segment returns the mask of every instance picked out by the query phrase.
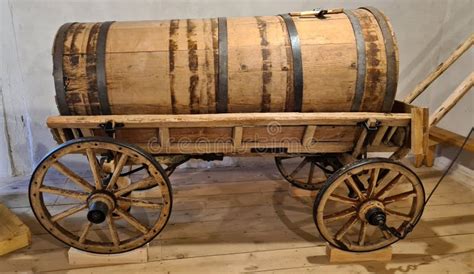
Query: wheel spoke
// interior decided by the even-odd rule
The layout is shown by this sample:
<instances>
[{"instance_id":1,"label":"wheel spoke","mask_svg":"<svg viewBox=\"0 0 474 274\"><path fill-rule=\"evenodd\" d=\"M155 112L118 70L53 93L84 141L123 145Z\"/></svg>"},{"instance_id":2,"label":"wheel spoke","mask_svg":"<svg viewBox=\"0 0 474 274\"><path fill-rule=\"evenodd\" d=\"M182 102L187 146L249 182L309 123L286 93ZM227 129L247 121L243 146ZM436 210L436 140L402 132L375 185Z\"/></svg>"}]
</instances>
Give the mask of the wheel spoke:
<instances>
[{"instance_id":1,"label":"wheel spoke","mask_svg":"<svg viewBox=\"0 0 474 274\"><path fill-rule=\"evenodd\" d=\"M378 227L382 234L383 234L384 238L389 239L391 238L391 234L385 230L384 230L380 227Z\"/></svg>"},{"instance_id":2,"label":"wheel spoke","mask_svg":"<svg viewBox=\"0 0 474 274\"><path fill-rule=\"evenodd\" d=\"M324 221L329 222L335 221L340 219L352 216L356 214L356 209L351 207L345 210L327 215L325 216L323 216Z\"/></svg>"},{"instance_id":3,"label":"wheel spoke","mask_svg":"<svg viewBox=\"0 0 474 274\"><path fill-rule=\"evenodd\" d=\"M367 229L367 223L365 221L361 220L361 224L359 234L358 240L358 244L361 246L365 245L365 241Z\"/></svg>"},{"instance_id":4,"label":"wheel spoke","mask_svg":"<svg viewBox=\"0 0 474 274\"><path fill-rule=\"evenodd\" d=\"M402 201L410 198L411 197L416 196L416 194L415 190L411 190L411 191L404 192L399 194L390 196L385 198L382 202L386 205L392 203Z\"/></svg>"},{"instance_id":5,"label":"wheel spoke","mask_svg":"<svg viewBox=\"0 0 474 274\"><path fill-rule=\"evenodd\" d=\"M131 192L137 189L144 189L153 187L157 185L158 185L158 183L154 177L148 177L146 178L141 180L135 183L133 183L124 188L120 189L113 194L117 197L118 197Z\"/></svg>"},{"instance_id":6,"label":"wheel spoke","mask_svg":"<svg viewBox=\"0 0 474 274\"><path fill-rule=\"evenodd\" d=\"M313 161L311 161L310 166L310 170L309 172L307 184L311 184L312 182L314 171L314 169L315 165Z\"/></svg>"},{"instance_id":7,"label":"wheel spoke","mask_svg":"<svg viewBox=\"0 0 474 274\"><path fill-rule=\"evenodd\" d=\"M400 181L403 176L402 174L398 174L394 179L389 182L375 195L377 199L381 199L393 189Z\"/></svg>"},{"instance_id":8,"label":"wheel spoke","mask_svg":"<svg viewBox=\"0 0 474 274\"><path fill-rule=\"evenodd\" d=\"M357 200L350 198L342 196L333 193L329 196L329 200L337 201L338 202L347 204L354 205L357 203Z\"/></svg>"},{"instance_id":9,"label":"wheel spoke","mask_svg":"<svg viewBox=\"0 0 474 274\"><path fill-rule=\"evenodd\" d=\"M54 168L79 186L85 190L91 192L94 190L94 187L91 185L84 179L75 173L70 169L58 161L52 164L53 169Z\"/></svg>"},{"instance_id":10,"label":"wheel spoke","mask_svg":"<svg viewBox=\"0 0 474 274\"><path fill-rule=\"evenodd\" d=\"M77 205L70 208L51 217L51 221L53 222L57 222L65 218L83 210L87 207L87 204L79 204L81 205Z\"/></svg>"},{"instance_id":11,"label":"wheel spoke","mask_svg":"<svg viewBox=\"0 0 474 274\"><path fill-rule=\"evenodd\" d=\"M387 214L406 221L410 221L412 218L411 216L394 210L386 208L385 210Z\"/></svg>"},{"instance_id":12,"label":"wheel spoke","mask_svg":"<svg viewBox=\"0 0 474 274\"><path fill-rule=\"evenodd\" d=\"M114 169L112 176L106 188L108 190L112 190L116 183L121 173L124 166L127 161L128 157L126 154L122 154L120 157L120 158Z\"/></svg>"},{"instance_id":13,"label":"wheel spoke","mask_svg":"<svg viewBox=\"0 0 474 274\"><path fill-rule=\"evenodd\" d=\"M131 206L146 208L157 209L159 209L163 207L163 203L158 203L146 200L144 200L133 198L120 197L119 200L128 204Z\"/></svg>"},{"instance_id":14,"label":"wheel spoke","mask_svg":"<svg viewBox=\"0 0 474 274\"><path fill-rule=\"evenodd\" d=\"M367 193L367 197L370 198L373 196L376 188L376 183L377 183L380 171L380 169L378 168L376 168L372 170L372 176L370 177Z\"/></svg>"},{"instance_id":15,"label":"wheel spoke","mask_svg":"<svg viewBox=\"0 0 474 274\"><path fill-rule=\"evenodd\" d=\"M86 240L88 234L92 225L94 224L90 222L87 222L83 229L79 238L79 242L82 243L84 243Z\"/></svg>"},{"instance_id":16,"label":"wheel spoke","mask_svg":"<svg viewBox=\"0 0 474 274\"><path fill-rule=\"evenodd\" d=\"M385 186L390 182L396 178L399 174L399 173L394 171L390 171L383 176L379 175L384 173L385 172L380 172L378 176L383 178L379 178L380 181L376 183L376 186L374 192L373 197L375 197L378 191Z\"/></svg>"},{"instance_id":17,"label":"wheel spoke","mask_svg":"<svg viewBox=\"0 0 474 274\"><path fill-rule=\"evenodd\" d=\"M120 245L120 241L114 221L111 214L109 214L109 216L107 218L107 222L108 226L112 241L115 247Z\"/></svg>"},{"instance_id":18,"label":"wheel spoke","mask_svg":"<svg viewBox=\"0 0 474 274\"><path fill-rule=\"evenodd\" d=\"M357 221L358 220L357 216L352 216L341 228L336 234L335 237L336 240L341 240L342 238L349 230Z\"/></svg>"},{"instance_id":19,"label":"wheel spoke","mask_svg":"<svg viewBox=\"0 0 474 274\"><path fill-rule=\"evenodd\" d=\"M304 158L302 162L297 166L289 176L290 177L292 177L298 173L308 162L307 158Z\"/></svg>"},{"instance_id":20,"label":"wheel spoke","mask_svg":"<svg viewBox=\"0 0 474 274\"><path fill-rule=\"evenodd\" d=\"M86 149L86 152L88 160L94 179L96 189L98 190L102 189L102 184L101 180L100 173L99 165L98 165L95 153L92 149Z\"/></svg>"},{"instance_id":21,"label":"wheel spoke","mask_svg":"<svg viewBox=\"0 0 474 274\"><path fill-rule=\"evenodd\" d=\"M357 185L352 177L353 176L349 176L345 181L347 182L350 187L357 195L360 201L365 199L364 195Z\"/></svg>"},{"instance_id":22,"label":"wheel spoke","mask_svg":"<svg viewBox=\"0 0 474 274\"><path fill-rule=\"evenodd\" d=\"M86 201L88 197L87 193L70 190L47 186L43 186L39 188L39 192L52 194L65 197L76 199L82 201Z\"/></svg>"},{"instance_id":23,"label":"wheel spoke","mask_svg":"<svg viewBox=\"0 0 474 274\"><path fill-rule=\"evenodd\" d=\"M137 219L127 212L123 210L120 208L116 208L115 212L127 222L136 229L142 233L145 234L149 231L149 229L138 221Z\"/></svg>"}]
</instances>

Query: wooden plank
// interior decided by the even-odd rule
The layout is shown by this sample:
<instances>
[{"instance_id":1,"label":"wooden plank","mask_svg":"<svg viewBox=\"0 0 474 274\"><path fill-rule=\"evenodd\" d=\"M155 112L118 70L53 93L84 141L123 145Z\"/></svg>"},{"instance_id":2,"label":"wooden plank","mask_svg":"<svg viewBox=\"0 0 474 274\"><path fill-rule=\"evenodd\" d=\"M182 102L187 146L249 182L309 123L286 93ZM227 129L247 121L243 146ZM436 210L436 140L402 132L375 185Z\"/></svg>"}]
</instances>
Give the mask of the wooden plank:
<instances>
[{"instance_id":1,"label":"wooden plank","mask_svg":"<svg viewBox=\"0 0 474 274\"><path fill-rule=\"evenodd\" d=\"M363 148L364 143L367 136L367 129L365 128L363 128L355 146L353 151L352 156L353 158L357 158L357 156L359 156Z\"/></svg>"},{"instance_id":2,"label":"wooden plank","mask_svg":"<svg viewBox=\"0 0 474 274\"><path fill-rule=\"evenodd\" d=\"M29 246L31 243L31 233L29 228L15 215L5 206L2 204L0 204L0 256L14 251L21 248Z\"/></svg>"},{"instance_id":3,"label":"wooden plank","mask_svg":"<svg viewBox=\"0 0 474 274\"><path fill-rule=\"evenodd\" d=\"M386 126L383 126L378 129L376 134L373 140L371 145L373 146L377 146L381 144L382 140L386 133L389 127L385 125Z\"/></svg>"},{"instance_id":4,"label":"wooden plank","mask_svg":"<svg viewBox=\"0 0 474 274\"><path fill-rule=\"evenodd\" d=\"M135 144L138 146L152 154L183 154L210 153L243 154L270 154L293 153L335 153L352 151L353 146L353 142L318 142L308 146L303 146L299 143L271 142L273 143L247 143L243 142L240 147L234 147L233 143L214 142L200 143L172 143L165 147L159 146L152 146L148 143L141 143ZM263 151L262 149L270 149L273 148L282 150L282 152ZM393 151L393 149L388 148L387 151ZM257 149L261 149L260 151L252 151Z\"/></svg>"},{"instance_id":5,"label":"wooden plank","mask_svg":"<svg viewBox=\"0 0 474 274\"><path fill-rule=\"evenodd\" d=\"M71 247L68 251L68 260L70 265L86 266L97 265L115 265L119 264L142 263L146 263L148 260L148 243L147 245L128 252L116 254L96 254L79 250Z\"/></svg>"},{"instance_id":6,"label":"wooden plank","mask_svg":"<svg viewBox=\"0 0 474 274\"><path fill-rule=\"evenodd\" d=\"M71 128L71 130L75 139L80 138L80 136L79 129L75 128Z\"/></svg>"},{"instance_id":7,"label":"wooden plank","mask_svg":"<svg viewBox=\"0 0 474 274\"><path fill-rule=\"evenodd\" d=\"M90 129L86 128L81 128L80 130L82 134L82 136L86 137L90 137L94 136L94 132Z\"/></svg>"},{"instance_id":8,"label":"wooden plank","mask_svg":"<svg viewBox=\"0 0 474 274\"><path fill-rule=\"evenodd\" d=\"M159 130L160 146L164 148L167 148L170 144L170 139L169 130L168 128L160 127Z\"/></svg>"},{"instance_id":9,"label":"wooden plank","mask_svg":"<svg viewBox=\"0 0 474 274\"><path fill-rule=\"evenodd\" d=\"M233 142L234 148L238 148L240 147L242 143L243 129L242 127L234 127L233 130Z\"/></svg>"},{"instance_id":10,"label":"wooden plank","mask_svg":"<svg viewBox=\"0 0 474 274\"><path fill-rule=\"evenodd\" d=\"M474 84L474 72L471 72L469 76L463 80L463 81L452 93L439 107L431 116L429 122L430 127L436 125L461 99L472 87Z\"/></svg>"},{"instance_id":11,"label":"wooden plank","mask_svg":"<svg viewBox=\"0 0 474 274\"><path fill-rule=\"evenodd\" d=\"M429 134L429 138L433 141L450 145L458 147L461 147L466 137L460 135L450 131L434 126L435 127L430 127ZM466 144L464 147L465 150L474 153L474 140L472 137Z\"/></svg>"},{"instance_id":12,"label":"wooden plank","mask_svg":"<svg viewBox=\"0 0 474 274\"><path fill-rule=\"evenodd\" d=\"M52 116L48 118L47 125L51 128L99 128L99 124L109 121L113 121L124 124L124 128L142 128L197 127L206 127L267 126L269 122L277 122L281 125L356 125L369 119L373 119L379 121L381 125L400 126L405 126L410 123L411 115L407 113L393 114L361 112L307 113L291 113L236 113L181 115L116 115L94 116Z\"/></svg>"},{"instance_id":13,"label":"wooden plank","mask_svg":"<svg viewBox=\"0 0 474 274\"><path fill-rule=\"evenodd\" d=\"M304 135L302 140L302 144L303 146L307 146L311 145L316 129L316 126L310 125L308 125L305 130Z\"/></svg>"},{"instance_id":14,"label":"wooden plank","mask_svg":"<svg viewBox=\"0 0 474 274\"><path fill-rule=\"evenodd\" d=\"M380 263L328 265L324 260L325 252L325 246L306 246L308 247L291 248L271 250L239 252L230 252L214 256L185 256L188 254L182 254L174 259L151 262L138 265L106 266L94 268L77 269L74 273L107 272L125 271L130 272L138 271L145 272L152 272L158 270L165 272L187 272L191 268L195 272L203 273L216 272L222 273L231 272L267 271L274 272L285 270L289 273L299 273L306 270L310 273L334 273L338 272L348 273L353 272L368 273L367 267L376 268ZM470 265L473 253L467 243L460 247L464 241L470 242L471 235L461 235L456 237L434 237L426 238L421 241L411 242L407 240L401 242L394 247L394 252L398 256L392 261L383 265L390 269L405 269L413 265L414 260L422 262L416 270L428 273L448 272L467 273L471 270ZM224 246L209 245L200 250L212 250L217 253L217 248L225 250ZM429 255L425 255L427 250L431 251ZM308 258L314 260L308 263ZM445 248L448 244L451 248ZM456 256L463 256L462 259ZM236 246L236 244L228 246Z\"/></svg>"},{"instance_id":15,"label":"wooden plank","mask_svg":"<svg viewBox=\"0 0 474 274\"><path fill-rule=\"evenodd\" d=\"M62 128L58 128L57 131L59 135L59 137L62 143L66 142L68 139L67 140L64 130L66 129Z\"/></svg>"},{"instance_id":16,"label":"wooden plank","mask_svg":"<svg viewBox=\"0 0 474 274\"><path fill-rule=\"evenodd\" d=\"M391 127L390 130L385 138L384 143L387 144L389 143L396 131L398 127Z\"/></svg>"},{"instance_id":17,"label":"wooden plank","mask_svg":"<svg viewBox=\"0 0 474 274\"><path fill-rule=\"evenodd\" d=\"M420 83L416 86L414 90L404 99L404 102L410 103L414 101L422 92L428 88L433 81L434 81L448 68L466 51L471 47L474 41L474 34L471 34L463 43L456 48L456 49L445 61L438 65L438 67Z\"/></svg>"},{"instance_id":18,"label":"wooden plank","mask_svg":"<svg viewBox=\"0 0 474 274\"><path fill-rule=\"evenodd\" d=\"M326 254L330 263L339 263L358 262L371 261L386 262L391 261L392 257L392 248L391 246L378 250L371 252L349 252L338 249L333 247L326 243Z\"/></svg>"}]
</instances>

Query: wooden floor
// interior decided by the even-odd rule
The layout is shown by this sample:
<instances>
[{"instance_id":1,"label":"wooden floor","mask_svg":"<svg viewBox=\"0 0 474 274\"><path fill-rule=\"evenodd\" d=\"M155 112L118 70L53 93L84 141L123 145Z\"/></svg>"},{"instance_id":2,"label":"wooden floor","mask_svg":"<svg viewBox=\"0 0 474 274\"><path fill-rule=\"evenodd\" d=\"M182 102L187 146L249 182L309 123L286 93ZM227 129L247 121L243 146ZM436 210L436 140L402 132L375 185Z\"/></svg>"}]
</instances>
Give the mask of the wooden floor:
<instances>
[{"instance_id":1,"label":"wooden floor","mask_svg":"<svg viewBox=\"0 0 474 274\"><path fill-rule=\"evenodd\" d=\"M449 176L436 192L421 221L409 237L393 246L393 260L388 263L329 264L325 255L325 244L318 234L311 215L311 199L293 198L288 195L288 184L280 176L271 159L263 159L245 167L178 170L171 178L175 195L172 216L166 228L150 245L148 263L131 265L86 267L70 266L67 260L67 247L45 232L34 218L28 204L26 179L9 183L0 187L0 201L9 207L31 228L33 235L33 246L0 258L0 272L15 271L45 272L50 271L79 273L128 272L192 272L196 273L257 272L301 273L308 272L322 273L329 272L349 273L354 272L401 273L406 272L453 273L474 272L474 190L459 181L470 179ZM417 169L428 194L442 172L434 169Z\"/></svg>"}]
</instances>

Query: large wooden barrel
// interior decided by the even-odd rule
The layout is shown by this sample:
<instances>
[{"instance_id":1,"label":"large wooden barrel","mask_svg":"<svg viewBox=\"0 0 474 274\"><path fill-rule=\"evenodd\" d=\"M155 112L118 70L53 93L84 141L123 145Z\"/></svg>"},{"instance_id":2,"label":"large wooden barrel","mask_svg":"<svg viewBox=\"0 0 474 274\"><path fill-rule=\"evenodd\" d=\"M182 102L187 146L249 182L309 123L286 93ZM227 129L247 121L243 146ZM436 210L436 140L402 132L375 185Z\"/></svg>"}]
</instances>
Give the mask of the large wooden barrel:
<instances>
[{"instance_id":1,"label":"large wooden barrel","mask_svg":"<svg viewBox=\"0 0 474 274\"><path fill-rule=\"evenodd\" d=\"M356 10L331 11L324 16L293 14L273 16L128 22L74 23L63 24L55 38L53 53L56 99L60 113L64 115L140 114L186 114L232 112L328 112L353 111L390 112L394 100L398 77L398 52L393 32L387 19L381 12L373 8L360 8Z\"/></svg>"}]
</instances>

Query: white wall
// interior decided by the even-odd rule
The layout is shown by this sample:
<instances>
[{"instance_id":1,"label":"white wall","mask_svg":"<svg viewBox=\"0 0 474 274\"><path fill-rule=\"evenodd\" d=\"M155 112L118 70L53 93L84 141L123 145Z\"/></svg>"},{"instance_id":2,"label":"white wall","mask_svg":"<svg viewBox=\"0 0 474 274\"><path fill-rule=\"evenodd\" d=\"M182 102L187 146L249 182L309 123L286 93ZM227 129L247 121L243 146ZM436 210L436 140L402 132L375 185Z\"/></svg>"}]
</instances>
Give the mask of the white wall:
<instances>
[{"instance_id":1,"label":"white wall","mask_svg":"<svg viewBox=\"0 0 474 274\"><path fill-rule=\"evenodd\" d=\"M5 116L3 104L3 93L1 79L0 80L0 155L3 155L0 162L0 178L8 176L12 174L10 158L10 154L8 138L8 132L7 132Z\"/></svg>"},{"instance_id":2,"label":"white wall","mask_svg":"<svg viewBox=\"0 0 474 274\"><path fill-rule=\"evenodd\" d=\"M398 38L401 70L398 98L402 98L460 43L466 37L472 32L474 0L452 0L444 1L428 0L410 1L406 0L364 1L252 0L168 0L164 1L150 0L126 1L122 0L106 1L79 0L71 1L47 0L40 1L26 0L0 0L1 17L1 70L3 98L12 157L11 161L4 157L8 147L2 139L5 134L5 126L0 124L0 152L1 157L0 174L10 173L21 174L30 172L33 165L55 145L45 124L46 116L58 114L54 100L54 88L52 75L51 47L55 33L63 22L78 21L134 20L234 16L272 15L290 11L307 10L319 7L329 8L336 7L354 8L364 5L379 7L390 18ZM472 49L468 56L464 57L424 95L415 102L434 109L449 93L473 68ZM462 134L473 124L473 96L471 92L442 122L441 126Z\"/></svg>"}]
</instances>

